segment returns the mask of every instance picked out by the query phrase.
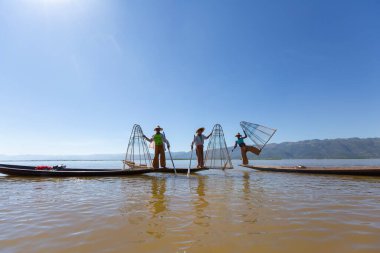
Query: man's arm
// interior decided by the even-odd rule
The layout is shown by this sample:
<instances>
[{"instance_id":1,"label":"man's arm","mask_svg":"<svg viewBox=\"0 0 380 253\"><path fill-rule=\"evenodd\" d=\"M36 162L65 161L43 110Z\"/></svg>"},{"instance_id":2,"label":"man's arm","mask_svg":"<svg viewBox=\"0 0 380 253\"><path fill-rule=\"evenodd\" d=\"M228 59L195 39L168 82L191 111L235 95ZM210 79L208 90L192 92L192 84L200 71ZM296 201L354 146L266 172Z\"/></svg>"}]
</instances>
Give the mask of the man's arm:
<instances>
[{"instance_id":1,"label":"man's arm","mask_svg":"<svg viewBox=\"0 0 380 253\"><path fill-rule=\"evenodd\" d=\"M237 145L237 141L235 141L235 144L232 150L232 152L236 149Z\"/></svg>"},{"instance_id":2,"label":"man's arm","mask_svg":"<svg viewBox=\"0 0 380 253\"><path fill-rule=\"evenodd\" d=\"M245 130L243 130L243 131L245 135L246 136L242 137L243 139L247 138L247 134Z\"/></svg>"},{"instance_id":3,"label":"man's arm","mask_svg":"<svg viewBox=\"0 0 380 253\"><path fill-rule=\"evenodd\" d=\"M148 138L147 136L143 135L143 137L146 141L151 142L153 141L153 138Z\"/></svg>"},{"instance_id":4,"label":"man's arm","mask_svg":"<svg viewBox=\"0 0 380 253\"><path fill-rule=\"evenodd\" d=\"M212 131L208 136L205 136L205 139L207 139L212 135Z\"/></svg>"},{"instance_id":5,"label":"man's arm","mask_svg":"<svg viewBox=\"0 0 380 253\"><path fill-rule=\"evenodd\" d=\"M167 140L165 135L161 136L163 137L163 140L166 144L168 149L170 149L170 144L168 140Z\"/></svg>"}]
</instances>

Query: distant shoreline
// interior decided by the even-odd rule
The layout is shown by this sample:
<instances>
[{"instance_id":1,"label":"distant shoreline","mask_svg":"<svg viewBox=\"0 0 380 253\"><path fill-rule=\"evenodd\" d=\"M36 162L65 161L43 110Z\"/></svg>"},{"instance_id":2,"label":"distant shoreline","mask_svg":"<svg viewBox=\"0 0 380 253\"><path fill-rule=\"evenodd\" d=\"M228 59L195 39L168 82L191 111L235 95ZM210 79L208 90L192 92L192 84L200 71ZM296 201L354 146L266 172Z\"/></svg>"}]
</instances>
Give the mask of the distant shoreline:
<instances>
[{"instance_id":1,"label":"distant shoreline","mask_svg":"<svg viewBox=\"0 0 380 253\"><path fill-rule=\"evenodd\" d=\"M249 158L253 160L272 160L317 159L380 159L380 138L347 138L343 139L308 140L295 142L271 143L267 144L261 153L259 157L249 153ZM83 154L77 155L73 154L63 155L38 155L34 154L16 155L4 155L0 154L0 161L115 161L124 159L126 153L99 154ZM179 151L177 152L172 152L173 159L178 160L188 160L191 155L191 151ZM227 147L230 153L231 159L240 159L241 155L239 151L231 152L232 147Z\"/></svg>"}]
</instances>

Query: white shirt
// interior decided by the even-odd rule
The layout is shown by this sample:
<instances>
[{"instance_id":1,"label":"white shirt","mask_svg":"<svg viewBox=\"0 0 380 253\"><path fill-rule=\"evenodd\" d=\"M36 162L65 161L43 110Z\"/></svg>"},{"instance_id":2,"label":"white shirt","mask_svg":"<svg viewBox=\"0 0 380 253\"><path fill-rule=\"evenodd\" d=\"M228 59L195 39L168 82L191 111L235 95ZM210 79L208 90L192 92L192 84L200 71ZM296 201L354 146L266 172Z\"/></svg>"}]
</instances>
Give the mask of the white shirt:
<instances>
[{"instance_id":1,"label":"white shirt","mask_svg":"<svg viewBox=\"0 0 380 253\"><path fill-rule=\"evenodd\" d=\"M192 144L192 145L195 144L196 146L200 145L204 145L204 140L207 139L209 139L204 135L203 134L201 135L196 134L194 137Z\"/></svg>"}]
</instances>

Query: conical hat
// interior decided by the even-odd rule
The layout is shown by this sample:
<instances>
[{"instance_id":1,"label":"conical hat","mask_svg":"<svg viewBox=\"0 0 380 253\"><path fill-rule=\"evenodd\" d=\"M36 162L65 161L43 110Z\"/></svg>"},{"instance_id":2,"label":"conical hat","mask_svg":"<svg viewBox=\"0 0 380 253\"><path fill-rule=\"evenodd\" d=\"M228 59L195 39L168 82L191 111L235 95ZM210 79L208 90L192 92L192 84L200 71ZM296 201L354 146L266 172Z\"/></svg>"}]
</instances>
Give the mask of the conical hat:
<instances>
[{"instance_id":1,"label":"conical hat","mask_svg":"<svg viewBox=\"0 0 380 253\"><path fill-rule=\"evenodd\" d=\"M198 129L197 128L196 133L200 132L204 132L205 128L203 127L202 127Z\"/></svg>"},{"instance_id":2,"label":"conical hat","mask_svg":"<svg viewBox=\"0 0 380 253\"><path fill-rule=\"evenodd\" d=\"M159 125L153 130L156 131L162 131L163 130Z\"/></svg>"}]
</instances>

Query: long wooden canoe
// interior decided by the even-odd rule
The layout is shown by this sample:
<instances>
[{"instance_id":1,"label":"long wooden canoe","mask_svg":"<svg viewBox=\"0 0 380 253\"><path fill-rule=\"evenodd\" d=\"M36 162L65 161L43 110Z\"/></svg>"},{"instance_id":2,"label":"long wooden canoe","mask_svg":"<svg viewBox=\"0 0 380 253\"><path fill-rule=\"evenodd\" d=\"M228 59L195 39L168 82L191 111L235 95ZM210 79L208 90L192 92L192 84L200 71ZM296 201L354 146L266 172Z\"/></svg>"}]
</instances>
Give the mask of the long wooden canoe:
<instances>
[{"instance_id":1,"label":"long wooden canoe","mask_svg":"<svg viewBox=\"0 0 380 253\"><path fill-rule=\"evenodd\" d=\"M101 177L120 176L137 175L149 173L174 173L174 169L155 169L144 167L123 170L121 169L92 169L70 168L63 168L44 170L39 170L34 166L13 165L5 164L0 164L0 173L13 176L29 176L52 177L89 177L94 176ZM187 173L188 169L183 168L179 168L175 170L178 173ZM189 171L193 173L208 169L205 168L200 169L194 168Z\"/></svg>"},{"instance_id":2,"label":"long wooden canoe","mask_svg":"<svg viewBox=\"0 0 380 253\"><path fill-rule=\"evenodd\" d=\"M261 171L275 172L294 173L317 174L345 175L371 176L380 176L380 166L366 166L344 167L314 167L296 166L292 167L282 166L260 166L244 165L240 165L240 166Z\"/></svg>"},{"instance_id":3,"label":"long wooden canoe","mask_svg":"<svg viewBox=\"0 0 380 253\"><path fill-rule=\"evenodd\" d=\"M64 168L44 170L39 170L34 166L11 165L5 164L0 164L0 173L13 176L29 176L52 177L90 177L94 176L99 177L122 176L134 175L138 175L151 172L153 169L136 169L132 170L110 169L92 169L70 168Z\"/></svg>"}]
</instances>

